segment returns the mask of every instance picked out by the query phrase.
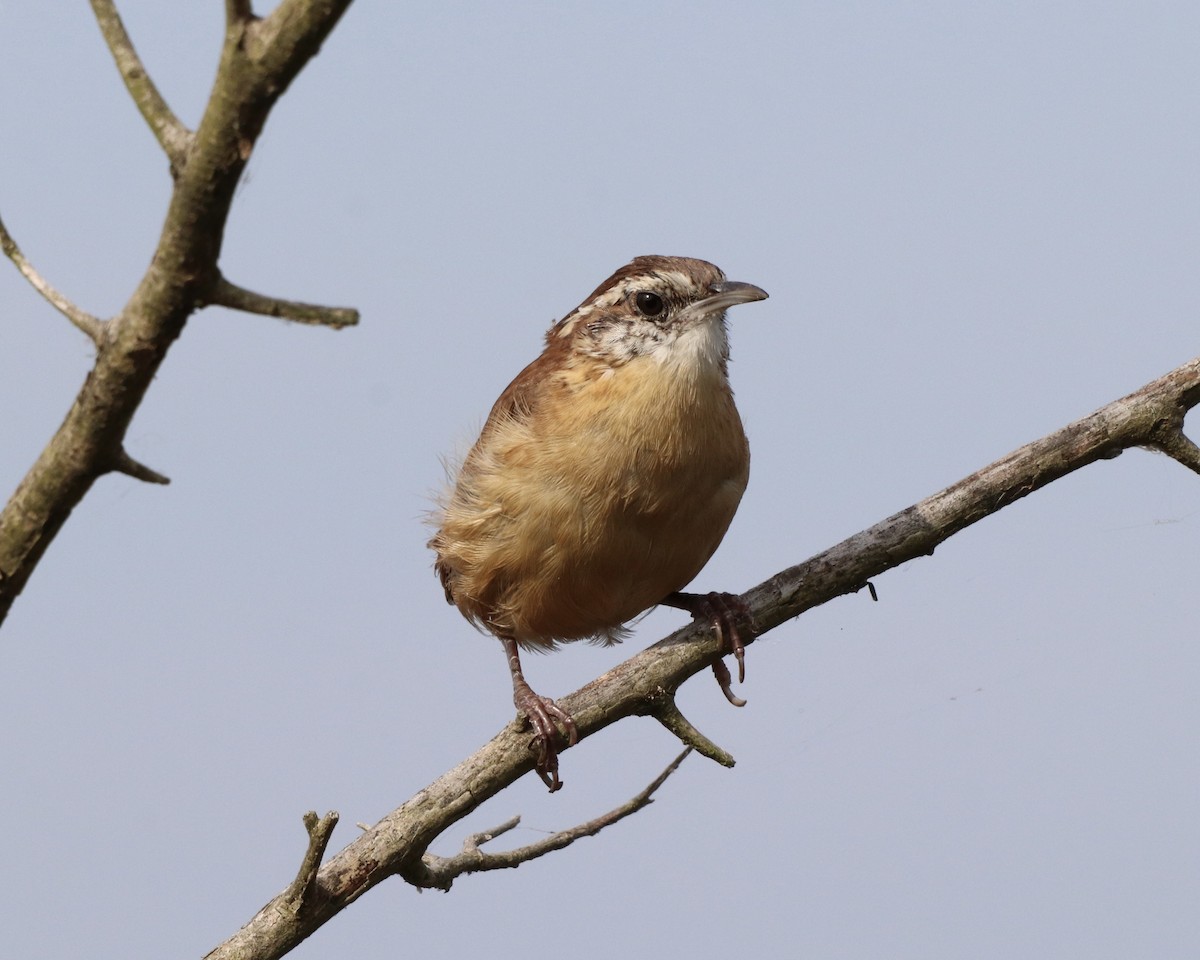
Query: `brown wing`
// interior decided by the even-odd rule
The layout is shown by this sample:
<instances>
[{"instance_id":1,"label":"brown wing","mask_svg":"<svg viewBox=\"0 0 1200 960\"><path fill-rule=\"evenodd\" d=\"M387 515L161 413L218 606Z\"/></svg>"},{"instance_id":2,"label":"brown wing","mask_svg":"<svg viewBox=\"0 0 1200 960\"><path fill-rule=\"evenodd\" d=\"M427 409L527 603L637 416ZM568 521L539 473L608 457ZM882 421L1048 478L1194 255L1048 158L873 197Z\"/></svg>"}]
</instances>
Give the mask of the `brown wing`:
<instances>
[{"instance_id":1,"label":"brown wing","mask_svg":"<svg viewBox=\"0 0 1200 960\"><path fill-rule=\"evenodd\" d=\"M498 423L509 421L523 421L529 419L537 405L539 397L545 391L540 389L546 376L561 362L557 358L563 351L559 344L548 344L542 354L523 369L505 389L493 405L476 446L485 439Z\"/></svg>"},{"instance_id":2,"label":"brown wing","mask_svg":"<svg viewBox=\"0 0 1200 960\"><path fill-rule=\"evenodd\" d=\"M545 385L550 374L562 364L562 355L567 352L566 344L559 339L548 337L546 347L540 355L523 369L504 390L494 404L477 440L464 460L460 473L479 449L485 445L490 435L500 424L527 421L533 414L545 392ZM437 553L434 569L442 585L448 603L455 604L453 581L454 572L443 560L443 530L439 529L426 545Z\"/></svg>"}]
</instances>

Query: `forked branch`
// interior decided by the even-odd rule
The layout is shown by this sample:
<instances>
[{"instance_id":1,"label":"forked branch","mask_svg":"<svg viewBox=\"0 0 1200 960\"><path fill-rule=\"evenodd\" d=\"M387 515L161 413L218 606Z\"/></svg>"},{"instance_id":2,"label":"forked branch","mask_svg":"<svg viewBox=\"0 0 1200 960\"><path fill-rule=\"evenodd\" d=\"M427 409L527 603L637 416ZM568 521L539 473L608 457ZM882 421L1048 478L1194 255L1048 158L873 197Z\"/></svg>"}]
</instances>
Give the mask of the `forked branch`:
<instances>
[{"instance_id":1,"label":"forked branch","mask_svg":"<svg viewBox=\"0 0 1200 960\"><path fill-rule=\"evenodd\" d=\"M416 886L449 890L454 879L464 874L502 869L511 869L566 847L581 838L594 836L602 830L643 809L653 802L653 796L692 751L690 747L682 752L644 789L624 803L604 814L571 828L556 832L533 843L502 852L484 852L481 846L516 828L521 818L516 816L490 831L472 834L466 840L460 853L452 857L442 857L431 854L424 855L418 868L406 871L405 879Z\"/></svg>"},{"instance_id":2,"label":"forked branch","mask_svg":"<svg viewBox=\"0 0 1200 960\"><path fill-rule=\"evenodd\" d=\"M1139 445L1165 451L1196 471L1195 449L1182 433L1184 416L1200 399L1200 361L1199 357L1137 391L1044 438L1027 445L957 483L755 587L743 596L761 634L813 607L862 588L872 578L908 560L928 554L955 533L1076 469ZM430 857L426 851L437 836L534 767L524 723L515 720L479 751L442 776L333 856L317 875L322 898L304 918L281 912L279 898L268 904L210 958L280 957L332 916L386 878L399 875L420 886L443 885L467 870L507 867L503 854L487 855L469 845L455 858ZM718 654L717 642L707 625L696 622L643 651L559 702L576 720L580 742L618 720L632 716L654 716L690 745L708 745L707 753L718 761L728 756L669 710L672 695L685 680L710 666ZM530 855L547 853L536 844L522 849ZM493 833L516 825L512 820Z\"/></svg>"},{"instance_id":3,"label":"forked branch","mask_svg":"<svg viewBox=\"0 0 1200 960\"><path fill-rule=\"evenodd\" d=\"M308 908L317 894L317 875L326 849L339 819L339 814L335 811L328 812L324 817L320 817L312 810L304 815L303 821L308 835L308 844L297 875L285 895L288 903L294 913L300 914Z\"/></svg>"},{"instance_id":4,"label":"forked branch","mask_svg":"<svg viewBox=\"0 0 1200 960\"><path fill-rule=\"evenodd\" d=\"M167 478L136 461L124 448L124 434L166 355L193 312L212 301L212 290L228 305L336 328L354 322L355 312L264 297L223 282L218 267L223 235L235 190L271 109L336 24L351 0L283 0L266 19L255 19L246 0L228 0L225 40L212 93L194 135L177 119L146 72L111 0L91 0L92 8L127 89L170 160L175 186L151 265L120 314L103 323L74 305L39 275L0 223L0 246L38 291L98 345L97 360L63 421L0 514L0 623L66 520L100 475L117 471L155 484Z\"/></svg>"}]
</instances>

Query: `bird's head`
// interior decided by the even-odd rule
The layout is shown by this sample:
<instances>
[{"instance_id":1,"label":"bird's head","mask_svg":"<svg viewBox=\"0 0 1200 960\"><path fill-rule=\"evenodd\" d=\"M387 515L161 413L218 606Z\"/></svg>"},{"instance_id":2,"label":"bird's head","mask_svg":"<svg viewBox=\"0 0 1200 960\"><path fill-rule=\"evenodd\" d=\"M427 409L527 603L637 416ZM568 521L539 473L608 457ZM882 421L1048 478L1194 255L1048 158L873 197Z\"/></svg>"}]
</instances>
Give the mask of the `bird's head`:
<instances>
[{"instance_id":1,"label":"bird's head","mask_svg":"<svg viewBox=\"0 0 1200 960\"><path fill-rule=\"evenodd\" d=\"M641 356L684 371L707 368L724 370L729 353L724 314L729 306L768 298L766 292L752 284L727 280L721 270L707 261L682 257L640 256L616 271L573 311L555 325L547 335L548 345L564 340L572 353L616 367Z\"/></svg>"}]
</instances>

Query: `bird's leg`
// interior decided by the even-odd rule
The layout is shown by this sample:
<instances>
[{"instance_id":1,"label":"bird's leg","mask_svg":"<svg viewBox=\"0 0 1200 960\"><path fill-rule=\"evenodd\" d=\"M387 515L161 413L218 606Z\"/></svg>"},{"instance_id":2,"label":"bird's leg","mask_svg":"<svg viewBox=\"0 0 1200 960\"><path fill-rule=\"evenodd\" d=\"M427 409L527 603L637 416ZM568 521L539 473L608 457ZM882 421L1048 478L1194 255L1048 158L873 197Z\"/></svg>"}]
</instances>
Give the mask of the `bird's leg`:
<instances>
[{"instance_id":1,"label":"bird's leg","mask_svg":"<svg viewBox=\"0 0 1200 960\"><path fill-rule=\"evenodd\" d=\"M739 621L754 631L754 624L748 607L737 595L723 592L713 592L706 594L697 594L674 592L662 600L662 604L687 611L696 619L710 621L717 635L720 654L733 653L738 665L738 682L744 682L745 672L745 646L739 631ZM722 660L718 659L713 665L714 674L721 689L727 700L735 706L744 706L746 701L732 693L730 672Z\"/></svg>"},{"instance_id":2,"label":"bird's leg","mask_svg":"<svg viewBox=\"0 0 1200 960\"><path fill-rule=\"evenodd\" d=\"M519 712L525 716L534 732L530 747L537 755L535 770L552 793L563 786L558 774L558 751L555 741L561 735L565 735L567 746L572 746L577 742L578 734L574 719L551 699L540 696L533 691L524 678L519 659L518 646L513 638L505 636L500 638L504 646L513 683L514 703Z\"/></svg>"}]
</instances>

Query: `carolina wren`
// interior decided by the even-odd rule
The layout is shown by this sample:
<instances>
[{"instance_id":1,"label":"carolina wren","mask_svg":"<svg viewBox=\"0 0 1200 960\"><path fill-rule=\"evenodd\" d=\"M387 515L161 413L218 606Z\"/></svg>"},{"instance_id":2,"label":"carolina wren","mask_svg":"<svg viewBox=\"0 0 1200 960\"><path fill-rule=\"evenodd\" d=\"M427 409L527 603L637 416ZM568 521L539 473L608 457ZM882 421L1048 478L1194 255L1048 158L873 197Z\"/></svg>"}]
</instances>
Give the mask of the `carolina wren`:
<instances>
[{"instance_id":1,"label":"carolina wren","mask_svg":"<svg viewBox=\"0 0 1200 960\"><path fill-rule=\"evenodd\" d=\"M574 719L551 699L537 696L523 677L518 649L549 651L562 642L584 639L608 645L623 639L629 621L658 603L673 606L714 622L722 652L735 652L744 678L743 645L737 629L746 612L731 594L681 594L714 553L732 520L749 478L749 449L728 381L727 307L768 297L757 285L728 281L715 265L695 259L645 255L620 268L547 333L544 351L502 392L442 504L430 546L437 553L435 567L448 599L468 620L497 636L506 650L516 706L532 726L537 771L552 792L560 787L556 744L561 732L569 746L577 740ZM729 701L743 705L730 691L730 673L718 658L713 668Z\"/></svg>"}]
</instances>

